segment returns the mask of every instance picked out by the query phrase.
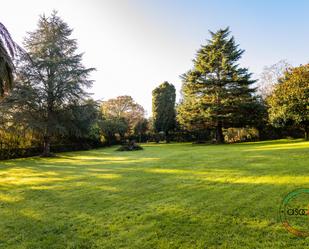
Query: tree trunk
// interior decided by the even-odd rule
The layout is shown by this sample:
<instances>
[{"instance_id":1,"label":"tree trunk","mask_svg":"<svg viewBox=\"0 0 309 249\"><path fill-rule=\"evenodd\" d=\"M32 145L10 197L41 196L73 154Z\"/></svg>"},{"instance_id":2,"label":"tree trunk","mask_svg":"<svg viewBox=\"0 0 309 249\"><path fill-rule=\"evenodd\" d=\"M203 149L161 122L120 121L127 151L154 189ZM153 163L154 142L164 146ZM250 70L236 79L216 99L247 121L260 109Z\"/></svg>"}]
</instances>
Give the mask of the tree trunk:
<instances>
[{"instance_id":1,"label":"tree trunk","mask_svg":"<svg viewBox=\"0 0 309 249\"><path fill-rule=\"evenodd\" d=\"M169 132L167 130L165 134L166 134L166 143L170 143L170 141Z\"/></svg>"},{"instance_id":2,"label":"tree trunk","mask_svg":"<svg viewBox=\"0 0 309 249\"><path fill-rule=\"evenodd\" d=\"M43 140L44 144L42 157L49 157L53 156L50 150L51 136L51 132L52 122L50 122L54 119L53 104L53 97L50 91L48 91L47 110L47 119L46 130L44 134ZM48 82L48 89L49 89L53 88L49 85L52 83Z\"/></svg>"},{"instance_id":3,"label":"tree trunk","mask_svg":"<svg viewBox=\"0 0 309 249\"><path fill-rule=\"evenodd\" d=\"M44 136L44 143L43 152L42 156L46 157L50 157L52 155L50 151L50 137L48 136Z\"/></svg>"},{"instance_id":4,"label":"tree trunk","mask_svg":"<svg viewBox=\"0 0 309 249\"><path fill-rule=\"evenodd\" d=\"M308 142L309 138L309 126L305 126L305 140L307 140Z\"/></svg>"},{"instance_id":5,"label":"tree trunk","mask_svg":"<svg viewBox=\"0 0 309 249\"><path fill-rule=\"evenodd\" d=\"M216 127L216 139L217 143L224 143L224 138L222 128L222 123L219 121Z\"/></svg>"},{"instance_id":6,"label":"tree trunk","mask_svg":"<svg viewBox=\"0 0 309 249\"><path fill-rule=\"evenodd\" d=\"M155 142L158 143L160 142L159 134L157 132L155 135Z\"/></svg>"}]
</instances>

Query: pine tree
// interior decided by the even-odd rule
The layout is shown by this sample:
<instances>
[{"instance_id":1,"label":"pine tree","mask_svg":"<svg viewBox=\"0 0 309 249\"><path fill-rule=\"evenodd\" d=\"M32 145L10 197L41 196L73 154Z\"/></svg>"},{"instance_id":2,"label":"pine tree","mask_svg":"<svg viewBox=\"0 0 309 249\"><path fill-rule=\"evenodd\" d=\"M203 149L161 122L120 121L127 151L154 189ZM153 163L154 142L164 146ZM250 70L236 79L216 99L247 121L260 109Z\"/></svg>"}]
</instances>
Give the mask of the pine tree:
<instances>
[{"instance_id":1,"label":"pine tree","mask_svg":"<svg viewBox=\"0 0 309 249\"><path fill-rule=\"evenodd\" d=\"M79 104L89 96L84 88L92 86L92 81L88 79L90 72L94 70L93 68L86 68L81 64L82 55L76 53L77 48L77 44L76 40L70 38L72 31L64 21L54 11L50 17L41 16L38 23L38 27L36 31L29 33L29 37L25 40L25 44L28 54L25 54L17 66L16 79L16 87L6 101L7 109L11 111L9 116L13 118L14 122L19 122L24 124L41 135L44 143L44 150L43 155L50 156L50 146L52 137L56 135L68 133L68 126L63 124L63 114L66 109Z\"/></svg>"},{"instance_id":2,"label":"pine tree","mask_svg":"<svg viewBox=\"0 0 309 249\"><path fill-rule=\"evenodd\" d=\"M215 33L211 32L211 39L198 50L194 63L193 69L182 75L183 82L182 91L182 100L178 109L178 120L183 126L188 127L196 124L216 129L216 139L218 143L224 142L223 132L222 129L226 127L240 127L245 125L250 117L247 110L254 99L253 94L256 90L251 86L255 81L250 79L251 75L246 68L240 68L237 63L245 51L240 49L235 42L234 37L230 37L229 27L225 29L221 29Z\"/></svg>"},{"instance_id":3,"label":"pine tree","mask_svg":"<svg viewBox=\"0 0 309 249\"><path fill-rule=\"evenodd\" d=\"M165 132L167 142L169 142L169 131L175 128L176 123L175 118L176 114L175 113L175 102L176 96L175 89L174 85L167 82L166 81L153 90L152 94L153 98L152 102L153 124L155 132Z\"/></svg>"}]
</instances>

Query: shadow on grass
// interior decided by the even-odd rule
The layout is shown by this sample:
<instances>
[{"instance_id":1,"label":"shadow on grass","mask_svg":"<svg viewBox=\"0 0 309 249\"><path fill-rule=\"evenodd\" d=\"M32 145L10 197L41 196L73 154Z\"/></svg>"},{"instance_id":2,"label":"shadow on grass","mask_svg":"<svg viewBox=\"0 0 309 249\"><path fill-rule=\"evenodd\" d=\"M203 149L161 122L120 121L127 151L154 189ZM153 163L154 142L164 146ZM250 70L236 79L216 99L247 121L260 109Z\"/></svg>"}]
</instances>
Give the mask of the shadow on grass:
<instances>
[{"instance_id":1,"label":"shadow on grass","mask_svg":"<svg viewBox=\"0 0 309 249\"><path fill-rule=\"evenodd\" d=\"M230 145L211 147L194 147L195 155L191 146L184 145L175 151L175 145L167 145L163 155L159 153L162 149L150 149L142 154L116 153L102 150L79 153L67 153L56 159L48 159L36 158L6 161L0 168L1 179L0 208L0 248L14 248L18 245L28 248L117 248L125 247L136 248L154 248L158 247L187 248L223 247L228 248L282 248L282 243L298 248L304 248L308 240L293 239L282 227L279 221L277 212L283 196L297 187L305 187L308 177L306 166L308 162L308 156L299 161L299 156L305 155L307 148L289 149L282 151L246 151L246 146ZM226 151L227 146L231 148L230 152Z\"/></svg>"},{"instance_id":2,"label":"shadow on grass","mask_svg":"<svg viewBox=\"0 0 309 249\"><path fill-rule=\"evenodd\" d=\"M36 189L26 188L20 193L23 198L15 202L4 202L1 207L1 231L4 245L19 243L35 247L44 246L51 248L66 248L67 243L77 242L82 244L87 240L92 242L91 248L103 248L107 245L129 246L141 249L143 244L150 247L162 243L173 241L175 247L192 248L227 245L233 241L235 247L256 245L256 238L264 237L259 243L264 246L268 244L279 247L281 241L290 241L290 236L283 229L277 218L277 211L282 198L279 193L287 193L292 187L267 184L248 184L214 183L210 181L201 181L197 179L179 180L177 176L170 174L164 177L155 173L143 173L143 177L138 182L144 188L136 188L138 176L125 175L126 181L123 185L111 180L105 182L106 186L117 188L118 192L99 189L100 183L92 184L88 183L79 187L73 186L63 190L55 189ZM295 248L303 246L304 241L296 241ZM17 235L14 231L19 231Z\"/></svg>"}]
</instances>

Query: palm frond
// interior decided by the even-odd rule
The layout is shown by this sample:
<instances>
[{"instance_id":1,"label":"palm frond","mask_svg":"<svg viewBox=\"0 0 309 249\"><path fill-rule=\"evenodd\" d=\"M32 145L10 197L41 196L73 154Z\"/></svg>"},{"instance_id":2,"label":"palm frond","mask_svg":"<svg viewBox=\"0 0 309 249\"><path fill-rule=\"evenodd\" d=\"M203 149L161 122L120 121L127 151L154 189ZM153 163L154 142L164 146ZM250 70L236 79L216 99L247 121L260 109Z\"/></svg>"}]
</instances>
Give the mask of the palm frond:
<instances>
[{"instance_id":1,"label":"palm frond","mask_svg":"<svg viewBox=\"0 0 309 249\"><path fill-rule=\"evenodd\" d=\"M17 44L12 39L10 34L4 25L0 22L0 97L3 97L7 91L11 89L13 86L13 75L14 67L13 60L16 55L18 52L19 48Z\"/></svg>"}]
</instances>

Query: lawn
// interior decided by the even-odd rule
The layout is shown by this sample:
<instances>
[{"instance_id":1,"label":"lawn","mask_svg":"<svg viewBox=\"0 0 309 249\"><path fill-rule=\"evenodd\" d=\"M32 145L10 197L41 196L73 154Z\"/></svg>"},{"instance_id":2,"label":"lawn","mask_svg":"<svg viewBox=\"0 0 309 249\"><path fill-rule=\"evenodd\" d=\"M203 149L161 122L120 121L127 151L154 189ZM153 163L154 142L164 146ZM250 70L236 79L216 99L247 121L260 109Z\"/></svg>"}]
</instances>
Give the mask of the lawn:
<instances>
[{"instance_id":1,"label":"lawn","mask_svg":"<svg viewBox=\"0 0 309 249\"><path fill-rule=\"evenodd\" d=\"M59 154L57 158L34 158L0 161L0 248L11 249L27 248L32 249L69 248L73 249L102 248L186 248L306 248L309 243L309 238L301 238L288 233L282 226L278 217L278 210L283 197L289 192L297 188L309 188L309 143L302 140L279 140L265 142L225 145L159 144L144 144L144 151L128 152L116 152L114 147L89 151Z\"/></svg>"}]
</instances>

